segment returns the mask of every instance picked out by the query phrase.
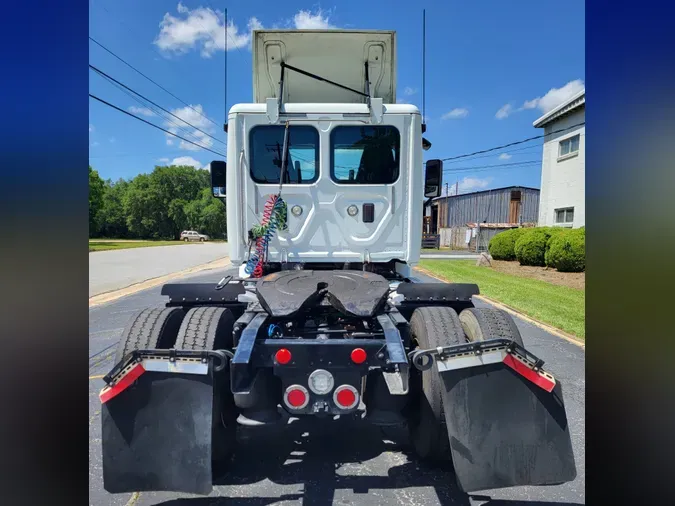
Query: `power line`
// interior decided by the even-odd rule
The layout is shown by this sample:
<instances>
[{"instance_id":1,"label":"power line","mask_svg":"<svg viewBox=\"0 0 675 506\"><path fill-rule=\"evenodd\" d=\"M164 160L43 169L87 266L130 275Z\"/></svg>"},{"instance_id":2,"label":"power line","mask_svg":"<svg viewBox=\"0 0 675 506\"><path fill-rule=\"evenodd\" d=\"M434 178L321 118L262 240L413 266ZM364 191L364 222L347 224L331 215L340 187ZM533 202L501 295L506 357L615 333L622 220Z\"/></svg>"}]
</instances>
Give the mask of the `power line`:
<instances>
[{"instance_id":1,"label":"power line","mask_svg":"<svg viewBox=\"0 0 675 506\"><path fill-rule=\"evenodd\" d=\"M585 122L582 122L577 124L545 134L514 142L500 146L488 149L482 150L467 154L444 158L443 157L442 161L446 161L469 157L476 155L494 151L516 145L528 142L566 131L580 126L584 126Z\"/></svg>"},{"instance_id":2,"label":"power line","mask_svg":"<svg viewBox=\"0 0 675 506\"><path fill-rule=\"evenodd\" d=\"M102 71L89 63L89 67L99 74L116 83L138 96L179 120L198 131L219 142L225 145L227 144L225 142L211 135L181 118L139 93Z\"/></svg>"},{"instance_id":3,"label":"power line","mask_svg":"<svg viewBox=\"0 0 675 506\"><path fill-rule=\"evenodd\" d=\"M146 79L154 84L177 100L179 101L198 114L217 126L220 126L215 121L200 112L168 90L161 85L150 78L137 69L120 57L107 48L90 36L89 35L89 39L110 54L116 58Z\"/></svg>"},{"instance_id":4,"label":"power line","mask_svg":"<svg viewBox=\"0 0 675 506\"><path fill-rule=\"evenodd\" d=\"M509 154L514 153L520 151L524 151L537 149L541 149L542 145L534 145L532 146L527 146L506 151L503 153ZM471 161L486 158L494 158L496 154L487 154L485 155L472 157ZM453 163L467 161L463 159L459 160L455 160L448 162ZM530 155L530 153L517 153L520 155Z\"/></svg>"},{"instance_id":5,"label":"power line","mask_svg":"<svg viewBox=\"0 0 675 506\"><path fill-rule=\"evenodd\" d=\"M182 140L189 143L194 145L200 148L226 158L226 155L218 152L194 142L184 138L178 135L135 115L108 102L90 93L89 96L100 102L125 114L145 123Z\"/></svg>"},{"instance_id":6,"label":"power line","mask_svg":"<svg viewBox=\"0 0 675 506\"><path fill-rule=\"evenodd\" d=\"M146 107L154 113L167 121L169 125L175 127L175 133L181 132L184 135L196 141L200 141L202 139L180 124L168 117L161 114L161 110L143 101L122 86L107 78L108 77L100 76L105 79L118 89L142 106Z\"/></svg>"},{"instance_id":7,"label":"power line","mask_svg":"<svg viewBox=\"0 0 675 506\"><path fill-rule=\"evenodd\" d=\"M473 168L468 168L452 171L445 174L448 175L464 173L468 173L479 172L500 170L499 167L491 167L487 167ZM531 163L522 164L516 165L518 166L506 167L509 169L513 169L535 167L540 167L542 162L529 162Z\"/></svg>"},{"instance_id":8,"label":"power line","mask_svg":"<svg viewBox=\"0 0 675 506\"><path fill-rule=\"evenodd\" d=\"M470 166L462 167L453 167L443 170L443 172L452 172L459 171L476 169L481 168L486 168L507 167L520 165L525 164L537 163L541 163L541 160L525 160L527 161L514 162L498 164L492 164L488 165L478 166L468 167Z\"/></svg>"}]
</instances>

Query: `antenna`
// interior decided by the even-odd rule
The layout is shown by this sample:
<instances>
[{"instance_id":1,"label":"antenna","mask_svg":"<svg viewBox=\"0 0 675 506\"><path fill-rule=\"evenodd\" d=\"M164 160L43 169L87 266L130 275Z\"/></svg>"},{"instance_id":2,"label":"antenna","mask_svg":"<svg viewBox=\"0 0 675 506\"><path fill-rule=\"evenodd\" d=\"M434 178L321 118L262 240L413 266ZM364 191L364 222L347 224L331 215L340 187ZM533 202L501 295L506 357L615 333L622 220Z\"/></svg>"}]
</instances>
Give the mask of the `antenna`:
<instances>
[{"instance_id":1,"label":"antenna","mask_svg":"<svg viewBox=\"0 0 675 506\"><path fill-rule=\"evenodd\" d=\"M225 113L224 130L227 134L228 115L227 100L227 75L228 43L228 25L227 8L225 8L225 54L224 77L225 77L224 84Z\"/></svg>"},{"instance_id":2,"label":"antenna","mask_svg":"<svg viewBox=\"0 0 675 506\"><path fill-rule=\"evenodd\" d=\"M423 42L422 57L423 63L422 76L423 82L422 99L423 103L422 132L426 132L426 115L425 108L426 82L425 78L426 70L426 22L425 9L423 9L423 25L422 29L423 33Z\"/></svg>"}]
</instances>

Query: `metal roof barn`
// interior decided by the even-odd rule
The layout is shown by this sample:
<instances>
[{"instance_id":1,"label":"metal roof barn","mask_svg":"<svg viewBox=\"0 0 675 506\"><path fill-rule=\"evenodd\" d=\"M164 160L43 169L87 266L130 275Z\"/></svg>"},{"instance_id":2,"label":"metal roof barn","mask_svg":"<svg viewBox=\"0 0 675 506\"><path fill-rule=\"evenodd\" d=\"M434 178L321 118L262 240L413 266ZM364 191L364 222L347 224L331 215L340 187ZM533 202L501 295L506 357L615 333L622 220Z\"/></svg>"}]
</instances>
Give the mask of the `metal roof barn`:
<instances>
[{"instance_id":1,"label":"metal roof barn","mask_svg":"<svg viewBox=\"0 0 675 506\"><path fill-rule=\"evenodd\" d=\"M432 205L438 207L438 228L448 228L465 226L469 223L536 223L538 218L539 200L540 189L519 186L506 187L483 191L437 198Z\"/></svg>"}]
</instances>

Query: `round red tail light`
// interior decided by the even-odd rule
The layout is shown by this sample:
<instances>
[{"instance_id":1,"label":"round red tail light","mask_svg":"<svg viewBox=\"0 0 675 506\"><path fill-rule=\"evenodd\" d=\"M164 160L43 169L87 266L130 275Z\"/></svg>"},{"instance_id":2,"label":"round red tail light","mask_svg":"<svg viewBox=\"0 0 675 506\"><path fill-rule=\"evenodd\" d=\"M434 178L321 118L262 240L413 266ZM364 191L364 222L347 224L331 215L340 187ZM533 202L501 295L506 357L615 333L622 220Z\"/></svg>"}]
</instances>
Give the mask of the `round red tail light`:
<instances>
[{"instance_id":1,"label":"round red tail light","mask_svg":"<svg viewBox=\"0 0 675 506\"><path fill-rule=\"evenodd\" d=\"M286 405L293 409L302 409L308 404L309 400L309 393L303 386L299 385L292 385L285 390L284 398Z\"/></svg>"},{"instance_id":2,"label":"round red tail light","mask_svg":"<svg viewBox=\"0 0 675 506\"><path fill-rule=\"evenodd\" d=\"M275 355L275 359L277 363L283 365L287 364L291 361L292 357L291 353L289 350L282 348L277 351Z\"/></svg>"},{"instance_id":3,"label":"round red tail light","mask_svg":"<svg viewBox=\"0 0 675 506\"><path fill-rule=\"evenodd\" d=\"M358 393L355 388L349 385L342 385L335 390L333 398L335 403L339 408L344 409L352 409L358 405L359 397Z\"/></svg>"},{"instance_id":4,"label":"round red tail light","mask_svg":"<svg viewBox=\"0 0 675 506\"><path fill-rule=\"evenodd\" d=\"M362 364L367 359L367 355L365 351L361 348L355 348L351 353L351 360L356 364Z\"/></svg>"}]
</instances>

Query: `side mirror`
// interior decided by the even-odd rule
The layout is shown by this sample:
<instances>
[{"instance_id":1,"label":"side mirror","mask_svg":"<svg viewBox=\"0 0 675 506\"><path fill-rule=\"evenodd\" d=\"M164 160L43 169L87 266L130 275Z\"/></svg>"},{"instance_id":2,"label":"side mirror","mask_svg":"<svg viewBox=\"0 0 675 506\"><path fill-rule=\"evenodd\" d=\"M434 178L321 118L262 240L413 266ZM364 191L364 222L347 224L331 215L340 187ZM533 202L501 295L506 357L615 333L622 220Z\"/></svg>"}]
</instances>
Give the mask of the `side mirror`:
<instances>
[{"instance_id":1,"label":"side mirror","mask_svg":"<svg viewBox=\"0 0 675 506\"><path fill-rule=\"evenodd\" d=\"M222 161L212 161L210 164L210 168L212 191L214 197L226 197L226 162Z\"/></svg>"},{"instance_id":2,"label":"side mirror","mask_svg":"<svg viewBox=\"0 0 675 506\"><path fill-rule=\"evenodd\" d=\"M441 195L443 165L442 160L429 160L426 162L425 185L424 194L425 198L434 198Z\"/></svg>"}]
</instances>

